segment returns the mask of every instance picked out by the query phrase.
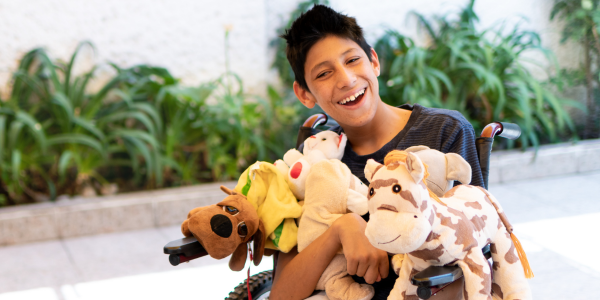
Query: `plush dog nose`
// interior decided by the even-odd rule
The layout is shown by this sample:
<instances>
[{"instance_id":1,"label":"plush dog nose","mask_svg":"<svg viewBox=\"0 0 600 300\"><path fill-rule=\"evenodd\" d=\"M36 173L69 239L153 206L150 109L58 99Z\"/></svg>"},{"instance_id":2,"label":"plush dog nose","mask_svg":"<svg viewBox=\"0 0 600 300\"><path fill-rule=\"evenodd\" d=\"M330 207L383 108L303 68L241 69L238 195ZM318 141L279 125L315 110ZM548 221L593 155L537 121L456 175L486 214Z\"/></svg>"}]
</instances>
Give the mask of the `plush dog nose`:
<instances>
[{"instance_id":1,"label":"plush dog nose","mask_svg":"<svg viewBox=\"0 0 600 300\"><path fill-rule=\"evenodd\" d=\"M210 222L212 231L219 236L224 238L228 238L231 234L233 228L232 223L229 218L223 215L219 214L217 214L212 217Z\"/></svg>"}]
</instances>

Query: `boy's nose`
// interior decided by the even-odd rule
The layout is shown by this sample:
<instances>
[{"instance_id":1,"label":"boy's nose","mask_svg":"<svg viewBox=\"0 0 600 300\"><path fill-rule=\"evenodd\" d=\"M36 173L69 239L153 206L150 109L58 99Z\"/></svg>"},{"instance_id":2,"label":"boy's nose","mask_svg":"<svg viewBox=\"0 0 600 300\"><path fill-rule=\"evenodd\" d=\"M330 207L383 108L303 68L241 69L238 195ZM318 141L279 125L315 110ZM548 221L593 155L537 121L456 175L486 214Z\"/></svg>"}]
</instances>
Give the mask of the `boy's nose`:
<instances>
[{"instance_id":1,"label":"boy's nose","mask_svg":"<svg viewBox=\"0 0 600 300\"><path fill-rule=\"evenodd\" d=\"M345 68L341 68L341 71L338 72L337 84L339 89L350 88L354 87L354 86L356 82L356 76L353 71L349 70Z\"/></svg>"}]
</instances>

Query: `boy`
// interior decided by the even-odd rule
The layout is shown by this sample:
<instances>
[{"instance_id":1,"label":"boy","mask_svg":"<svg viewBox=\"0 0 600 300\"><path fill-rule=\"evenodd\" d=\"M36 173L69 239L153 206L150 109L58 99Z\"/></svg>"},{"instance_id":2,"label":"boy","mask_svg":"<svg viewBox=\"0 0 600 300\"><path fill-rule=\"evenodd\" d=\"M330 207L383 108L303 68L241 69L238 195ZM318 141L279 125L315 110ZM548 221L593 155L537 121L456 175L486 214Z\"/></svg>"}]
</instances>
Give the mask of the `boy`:
<instances>
[{"instance_id":1,"label":"boy","mask_svg":"<svg viewBox=\"0 0 600 300\"><path fill-rule=\"evenodd\" d=\"M443 152L453 152L462 155L471 165L473 172L472 185L482 186L482 178L475 148L473 127L458 112L412 105L393 107L383 103L378 94L379 61L376 53L365 41L361 29L354 18L342 15L325 6L317 5L297 19L283 36L287 41L287 57L295 74L294 91L299 100L309 108L319 105L326 113L340 124L339 131L344 131L348 138L348 142L343 159L353 173L367 183L364 177L364 165L370 157L382 163L385 154L394 149L404 149L410 146L425 145ZM366 220L355 214L346 214L338 219L327 231L300 253L294 250L286 254L280 253L276 270L276 275L270 299L304 299L312 294L319 278L339 248L343 247L348 266L348 273L354 276L356 282L373 284L376 292L374 299L387 299L397 277L390 267L388 253L372 246L364 235ZM431 299L454 299L460 296L462 284L457 282Z\"/></svg>"}]
</instances>

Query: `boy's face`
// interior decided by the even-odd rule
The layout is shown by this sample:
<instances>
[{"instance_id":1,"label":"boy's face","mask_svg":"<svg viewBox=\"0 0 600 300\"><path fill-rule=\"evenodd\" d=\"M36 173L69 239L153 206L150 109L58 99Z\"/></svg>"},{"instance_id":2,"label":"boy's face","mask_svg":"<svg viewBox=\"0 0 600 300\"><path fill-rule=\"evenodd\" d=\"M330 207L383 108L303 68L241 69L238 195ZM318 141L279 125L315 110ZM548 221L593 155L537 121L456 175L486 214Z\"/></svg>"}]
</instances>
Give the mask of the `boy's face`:
<instances>
[{"instance_id":1,"label":"boy's face","mask_svg":"<svg viewBox=\"0 0 600 300\"><path fill-rule=\"evenodd\" d=\"M303 89L294 81L294 90L301 103L310 108L317 104L342 126L359 127L366 125L373 119L378 105L381 101L378 92L379 63L376 53L371 49L372 60L369 61L368 56L358 44L351 40L334 36L328 36L315 43L309 51L305 64L305 79L309 88L310 92Z\"/></svg>"}]
</instances>

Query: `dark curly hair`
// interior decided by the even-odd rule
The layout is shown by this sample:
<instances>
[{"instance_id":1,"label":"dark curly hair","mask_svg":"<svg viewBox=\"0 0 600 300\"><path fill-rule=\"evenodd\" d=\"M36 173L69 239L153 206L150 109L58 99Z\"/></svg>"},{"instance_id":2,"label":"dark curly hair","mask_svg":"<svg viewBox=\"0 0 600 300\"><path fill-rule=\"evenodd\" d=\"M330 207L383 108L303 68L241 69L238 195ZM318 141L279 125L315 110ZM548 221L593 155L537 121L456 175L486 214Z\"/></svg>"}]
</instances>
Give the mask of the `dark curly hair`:
<instances>
[{"instance_id":1,"label":"dark curly hair","mask_svg":"<svg viewBox=\"0 0 600 300\"><path fill-rule=\"evenodd\" d=\"M289 62L295 75L295 81L304 89L309 91L305 78L304 66L307 54L312 46L320 40L331 35L349 39L355 42L364 50L370 62L372 60L371 53L371 47L364 39L362 28L357 24L356 19L339 13L329 7L322 5L316 5L301 15L293 22L291 26L281 37L287 41L286 54Z\"/></svg>"}]
</instances>

